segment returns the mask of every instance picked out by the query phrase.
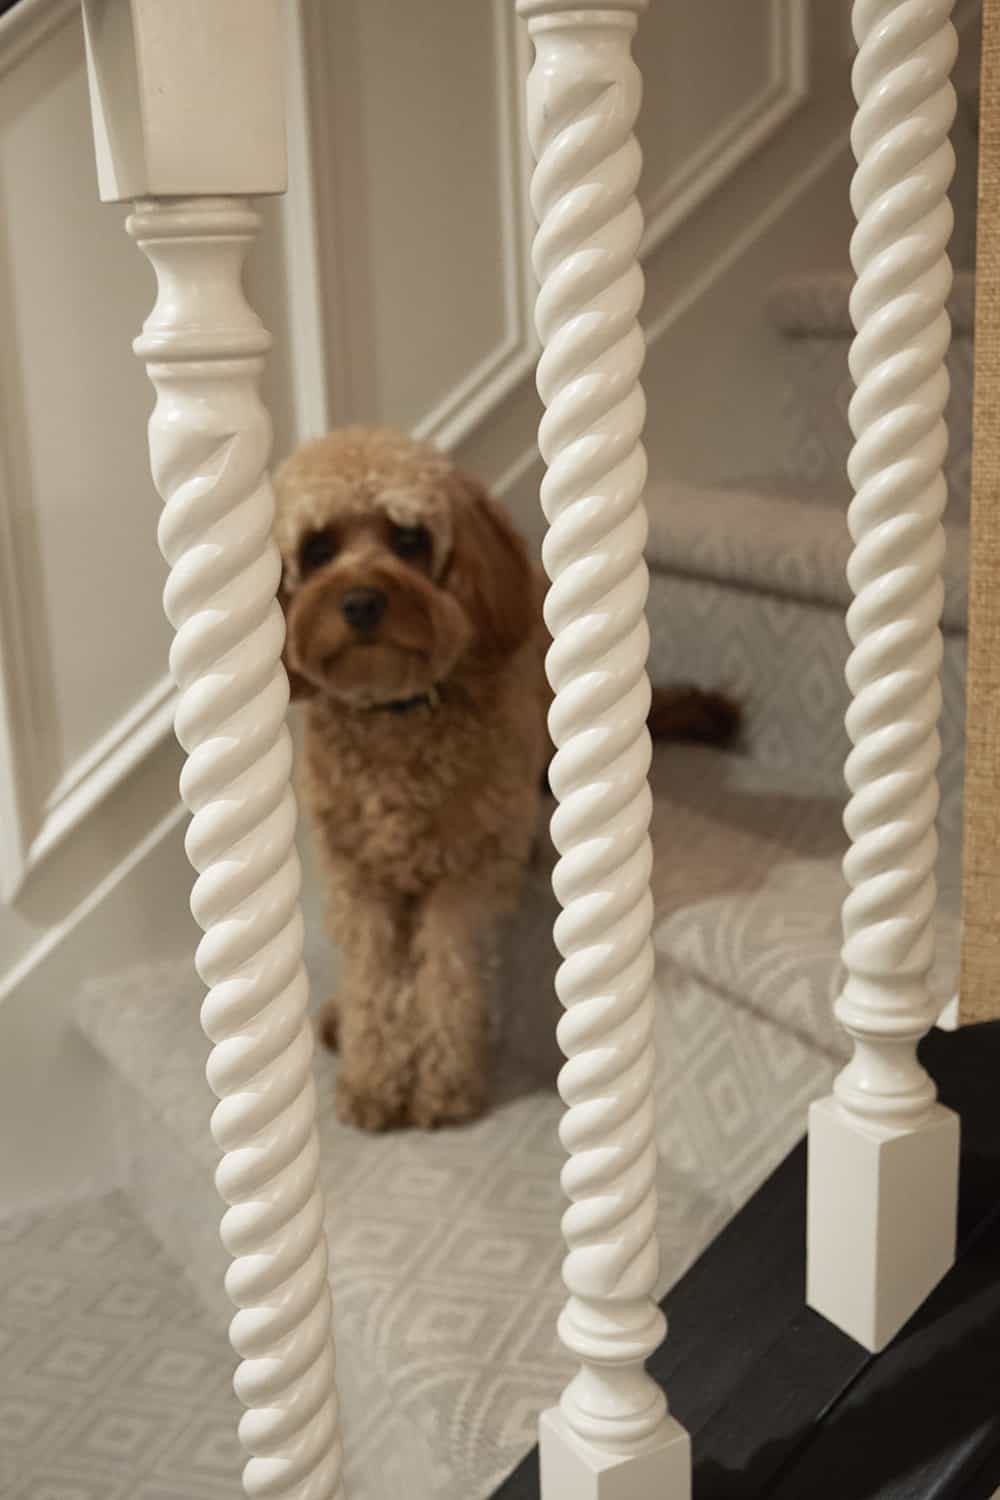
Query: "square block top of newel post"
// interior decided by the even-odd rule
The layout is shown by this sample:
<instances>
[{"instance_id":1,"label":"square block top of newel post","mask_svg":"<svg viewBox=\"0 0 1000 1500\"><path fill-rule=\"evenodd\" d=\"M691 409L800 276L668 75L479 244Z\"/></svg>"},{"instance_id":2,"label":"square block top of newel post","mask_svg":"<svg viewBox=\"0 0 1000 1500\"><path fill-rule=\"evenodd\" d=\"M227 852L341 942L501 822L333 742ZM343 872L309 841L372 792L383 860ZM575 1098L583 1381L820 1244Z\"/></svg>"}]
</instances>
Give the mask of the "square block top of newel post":
<instances>
[{"instance_id":1,"label":"square block top of newel post","mask_svg":"<svg viewBox=\"0 0 1000 1500\"><path fill-rule=\"evenodd\" d=\"M250 196L284 192L286 185L284 94L284 40L278 0L82 0L100 198L108 203L147 197Z\"/></svg>"}]
</instances>

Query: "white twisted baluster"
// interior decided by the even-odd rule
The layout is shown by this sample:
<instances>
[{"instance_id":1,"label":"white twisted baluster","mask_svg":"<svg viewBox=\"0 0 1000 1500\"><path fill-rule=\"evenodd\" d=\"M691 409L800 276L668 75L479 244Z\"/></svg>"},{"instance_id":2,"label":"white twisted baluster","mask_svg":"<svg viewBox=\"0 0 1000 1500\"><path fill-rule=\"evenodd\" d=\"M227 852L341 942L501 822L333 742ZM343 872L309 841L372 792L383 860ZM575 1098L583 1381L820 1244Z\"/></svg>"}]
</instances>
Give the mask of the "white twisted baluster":
<instances>
[{"instance_id":1,"label":"white twisted baluster","mask_svg":"<svg viewBox=\"0 0 1000 1500\"><path fill-rule=\"evenodd\" d=\"M280 659L285 627L275 597L281 566L271 536L273 497L267 471L272 429L257 386L270 338L243 296L240 271L259 219L245 200L202 199L139 205L127 227L158 273L158 301L136 344L158 393L149 433L153 476L165 504L158 536L171 570L165 593L165 610L176 631L170 662L180 693L175 729L187 755L181 792L193 815L186 846L197 875L191 906L205 934L197 954L198 971L210 988L201 1017L213 1044L207 1076L219 1100L211 1125L223 1155L216 1182L228 1207L220 1233L234 1259L225 1285L238 1310L231 1325L231 1342L242 1360L234 1385L247 1410L240 1424L240 1438L250 1456L243 1473L246 1494L271 1500L330 1500L343 1494L323 1208L318 1182L318 1150L299 896L300 870L294 843L296 808L290 786L291 744L285 721L289 687Z\"/></svg>"},{"instance_id":2,"label":"white twisted baluster","mask_svg":"<svg viewBox=\"0 0 1000 1500\"><path fill-rule=\"evenodd\" d=\"M952 279L946 250L953 222L947 191L955 166L948 133L956 109L949 75L958 48L949 15L954 0L860 0L853 13L860 50L853 70L858 109L851 138L859 164L851 192L858 223L851 247L857 279L850 308L857 332L849 363L857 387L849 413L856 442L848 466L856 496L847 516L855 548L847 571L855 599L846 617L853 650L846 672L853 697L846 724L854 747L845 769L852 795L845 821L853 843L844 865L851 891L844 906L845 962L850 976L835 1013L856 1041L856 1055L835 1084L844 1107L881 1123L919 1119L935 1101L935 1088L912 1048L934 1020L926 984L933 957L940 690L944 477L947 434L943 416L950 386L944 361L951 335L945 305Z\"/></svg>"},{"instance_id":3,"label":"white twisted baluster","mask_svg":"<svg viewBox=\"0 0 1000 1500\"><path fill-rule=\"evenodd\" d=\"M633 131L641 96L641 77L629 51L640 3L615 10L522 1L518 9L530 18L536 53L528 88L528 127L538 164L531 187L538 223L533 262L541 284L535 319L544 346L537 383L546 408L538 440L547 468L541 499L550 526L542 554L552 584L545 613L553 638L547 669L556 694L550 722L556 748L550 779L559 804L551 828L560 858L553 881L562 908L554 936L563 960L556 987L565 1008L558 1039L567 1059L558 1084L568 1107L560 1133L570 1155L564 1171L567 1304L559 1323L561 1339L582 1363L561 1401L562 1425L543 1422L542 1469L546 1494L586 1494L578 1471L565 1469L565 1448L575 1438L625 1462L656 1448L656 1461L635 1483L673 1481L669 1497L689 1492L687 1436L667 1417L665 1396L643 1367L665 1333L665 1319L652 1297L658 1272L654 1114L653 988L649 765L645 537L642 367L645 343L637 321L644 288L637 257L643 219L635 196L642 159Z\"/></svg>"},{"instance_id":4,"label":"white twisted baluster","mask_svg":"<svg viewBox=\"0 0 1000 1500\"><path fill-rule=\"evenodd\" d=\"M952 281L946 249L954 220L947 194L955 163L948 136L956 107L949 76L958 49L949 0L856 0L853 15L859 49L853 76L858 108L851 137L858 163L851 193L858 224L850 247L857 278L850 307L857 332L849 360L856 387L849 415L856 440L848 465L855 496L847 517L855 547L847 570L855 599L846 618L853 649L846 672L853 697L846 724L853 746L845 770L851 796L844 821L853 843L843 865L851 889L843 909L846 984L834 1010L855 1043L853 1058L836 1081L834 1093L846 1121L886 1141L927 1127L941 1139L938 1182L926 1145L913 1135L908 1170L938 1194L933 1207L919 1200L945 1227L932 1247L925 1227L912 1226L925 1243L927 1264L900 1298L908 1276L898 1274L896 1294L886 1294L874 1270L868 1313L834 1318L868 1345L885 1343L950 1262L953 1239L955 1121L935 1105L936 1088L916 1056L916 1044L935 1019L927 981L933 958L940 691L944 476L950 323L944 307ZM874 1234L883 1242L883 1278L899 1272L885 1252L891 1154L884 1152ZM825 1253L837 1259L828 1229Z\"/></svg>"}]
</instances>

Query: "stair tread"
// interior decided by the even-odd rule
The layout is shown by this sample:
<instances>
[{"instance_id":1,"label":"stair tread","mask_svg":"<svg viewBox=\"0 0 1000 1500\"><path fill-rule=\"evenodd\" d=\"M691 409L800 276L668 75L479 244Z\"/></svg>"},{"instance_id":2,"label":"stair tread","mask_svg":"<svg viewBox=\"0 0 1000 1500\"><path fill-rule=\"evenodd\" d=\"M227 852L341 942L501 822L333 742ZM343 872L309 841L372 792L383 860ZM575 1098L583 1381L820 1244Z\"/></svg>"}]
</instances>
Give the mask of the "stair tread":
<instances>
[{"instance_id":1,"label":"stair tread","mask_svg":"<svg viewBox=\"0 0 1000 1500\"><path fill-rule=\"evenodd\" d=\"M847 498L841 507L790 494L777 480L768 488L698 486L678 481L658 481L648 487L650 527L647 555L652 571L701 578L843 612L853 598L847 579L847 565L853 545L846 522ZM944 568L945 599L942 622L944 630L964 633L967 621L969 528L959 521L945 524L947 547Z\"/></svg>"},{"instance_id":2,"label":"stair tread","mask_svg":"<svg viewBox=\"0 0 1000 1500\"><path fill-rule=\"evenodd\" d=\"M505 1001L504 1049L497 1098L488 1117L462 1130L369 1137L340 1126L332 1110L335 1061L317 1056L318 1108L331 1245L331 1271L346 1379L357 1365L374 1368L413 1429L428 1432L441 1473L413 1491L464 1500L487 1493L534 1440L534 1414L555 1398L572 1368L554 1335L555 1317L562 1302L559 1169L565 1156L556 1132L563 1108L553 1087L556 1004L551 994L552 956L548 855L530 875ZM782 1022L694 986L667 953L660 954L657 1095L660 1172L661 1293L672 1284L801 1134L808 1100L827 1091L838 1062L825 1048L791 1039ZM843 842L838 803L734 756L686 747L659 747L654 760L654 887L660 923L695 902L750 891L786 859L838 862ZM215 1207L209 1177L218 1154L207 1131L211 1100L202 1072L208 1048L198 1025L199 984L187 960L128 975L82 996L79 1024L108 1061L156 1110L165 1127L163 1150L188 1158L208 1213Z\"/></svg>"},{"instance_id":3,"label":"stair tread","mask_svg":"<svg viewBox=\"0 0 1000 1500\"><path fill-rule=\"evenodd\" d=\"M840 902L846 888L837 861L793 860L772 868L756 889L695 902L659 922L656 937L658 951L684 969L765 1016L775 1019L813 1045L839 1054L846 1045L832 1015L832 1005L843 984ZM959 909L960 881L958 850L953 840L947 842L938 868L939 898L936 916L936 952L929 980L929 992L940 1010L957 990L960 929Z\"/></svg>"},{"instance_id":4,"label":"stair tread","mask_svg":"<svg viewBox=\"0 0 1000 1500\"><path fill-rule=\"evenodd\" d=\"M791 337L819 337L850 338L854 332L849 310L849 300L855 277L849 269L796 274L783 279L772 290L768 299L768 310L777 327ZM948 306L955 338L972 337L974 324L975 276L973 270L959 270L955 272Z\"/></svg>"}]
</instances>

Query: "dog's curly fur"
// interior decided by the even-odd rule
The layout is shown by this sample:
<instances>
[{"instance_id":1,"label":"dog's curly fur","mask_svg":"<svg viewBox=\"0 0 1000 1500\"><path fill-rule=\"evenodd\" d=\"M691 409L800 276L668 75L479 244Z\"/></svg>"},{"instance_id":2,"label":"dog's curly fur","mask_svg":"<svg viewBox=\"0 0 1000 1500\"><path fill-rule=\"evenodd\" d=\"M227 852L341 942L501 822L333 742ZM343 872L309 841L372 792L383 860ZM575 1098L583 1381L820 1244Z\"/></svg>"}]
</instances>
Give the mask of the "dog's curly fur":
<instances>
[{"instance_id":1,"label":"dog's curly fur","mask_svg":"<svg viewBox=\"0 0 1000 1500\"><path fill-rule=\"evenodd\" d=\"M541 784L550 749L545 721L550 695L545 678L541 577L503 509L441 452L390 430L354 428L333 433L300 449L278 470L276 536L284 564L281 597L287 620L286 661L293 693L307 700L303 780L330 886L332 928L342 956L342 982L323 1019L324 1038L341 1051L335 1105L341 1118L371 1130L406 1124L426 1127L473 1118L484 1108L489 1072L488 1012L482 980L484 949L500 915L513 909L536 832ZM721 741L735 730L734 711L725 699L684 689L667 701L665 733Z\"/></svg>"}]
</instances>

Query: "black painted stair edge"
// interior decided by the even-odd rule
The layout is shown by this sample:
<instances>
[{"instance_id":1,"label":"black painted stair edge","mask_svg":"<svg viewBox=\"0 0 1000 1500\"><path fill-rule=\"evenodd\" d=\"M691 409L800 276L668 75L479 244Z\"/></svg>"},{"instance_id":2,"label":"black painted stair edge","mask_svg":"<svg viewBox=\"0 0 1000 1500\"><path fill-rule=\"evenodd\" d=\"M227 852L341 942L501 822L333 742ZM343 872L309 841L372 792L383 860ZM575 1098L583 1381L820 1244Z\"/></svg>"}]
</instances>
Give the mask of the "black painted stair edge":
<instances>
[{"instance_id":1,"label":"black painted stair edge","mask_svg":"<svg viewBox=\"0 0 1000 1500\"><path fill-rule=\"evenodd\" d=\"M994 1500L1000 1492L1000 1444L994 1447L985 1464L968 1479L966 1485L961 1491L958 1500Z\"/></svg>"},{"instance_id":2,"label":"black painted stair edge","mask_svg":"<svg viewBox=\"0 0 1000 1500\"><path fill-rule=\"evenodd\" d=\"M958 1257L952 1270L887 1350L874 1357L804 1306L806 1154L802 1140L668 1295L663 1303L671 1328L666 1342L649 1363L650 1371L669 1393L672 1410L693 1435L694 1500L991 1500L1000 1464L1000 1021L948 1033L932 1031L920 1051L939 1086L940 1097L963 1118ZM496 1491L494 1500L539 1500L537 1448Z\"/></svg>"}]
</instances>

